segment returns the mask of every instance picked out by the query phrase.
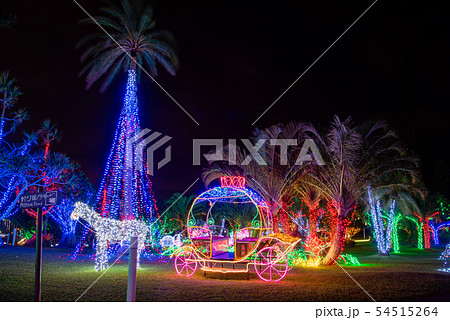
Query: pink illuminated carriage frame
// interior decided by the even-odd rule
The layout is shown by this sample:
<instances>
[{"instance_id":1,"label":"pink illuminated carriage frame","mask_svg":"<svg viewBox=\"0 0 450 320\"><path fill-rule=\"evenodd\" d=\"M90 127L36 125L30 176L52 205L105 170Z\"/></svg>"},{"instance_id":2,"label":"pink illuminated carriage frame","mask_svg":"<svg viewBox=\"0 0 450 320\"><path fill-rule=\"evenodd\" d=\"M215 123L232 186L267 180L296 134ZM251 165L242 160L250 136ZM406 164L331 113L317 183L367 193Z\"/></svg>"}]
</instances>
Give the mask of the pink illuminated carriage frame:
<instances>
[{"instance_id":1,"label":"pink illuminated carriage frame","mask_svg":"<svg viewBox=\"0 0 450 320\"><path fill-rule=\"evenodd\" d=\"M210 272L233 273L247 273L248 279L251 265L262 280L270 282L277 282L284 278L289 270L287 254L299 243L300 239L292 243L286 242L272 235L273 231L272 218L266 202L254 191L245 187L245 178L237 177L221 176L221 186L209 190L203 193L195 199L188 214L187 231L189 243L176 250L173 254L176 272L181 276L191 277L199 267L205 273ZM228 228L224 228L225 218L223 218L221 226L214 224L213 209L217 203L226 203L232 205L247 204L253 207L251 221L244 227L236 231L234 235L230 235ZM203 214L205 220L197 221L195 217L195 205L203 204L207 208Z\"/></svg>"}]
</instances>

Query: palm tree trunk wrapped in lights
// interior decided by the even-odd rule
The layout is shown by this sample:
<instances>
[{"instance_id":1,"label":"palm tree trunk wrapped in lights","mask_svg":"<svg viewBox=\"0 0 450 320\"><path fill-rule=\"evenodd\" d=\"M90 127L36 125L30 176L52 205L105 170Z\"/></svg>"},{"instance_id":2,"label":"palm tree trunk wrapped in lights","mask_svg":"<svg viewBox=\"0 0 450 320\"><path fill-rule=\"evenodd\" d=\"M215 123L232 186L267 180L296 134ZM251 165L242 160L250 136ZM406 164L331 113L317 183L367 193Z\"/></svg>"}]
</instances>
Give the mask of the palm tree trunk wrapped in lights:
<instances>
[{"instance_id":1,"label":"palm tree trunk wrapped in lights","mask_svg":"<svg viewBox=\"0 0 450 320\"><path fill-rule=\"evenodd\" d=\"M330 246L322 262L324 264L332 264L336 262L339 256L343 251L345 236L350 213L354 212L368 190L370 184L374 192L388 194L413 189L418 176L418 161L399 141L396 133L383 122L365 122L355 126L349 118L344 121L335 116L328 131L318 132L312 125L306 132L317 144L325 162L324 166L318 166L312 163L308 171L307 179L297 181L300 185L305 184L316 190L324 201L328 203L327 208L332 219Z\"/></svg>"}]
</instances>

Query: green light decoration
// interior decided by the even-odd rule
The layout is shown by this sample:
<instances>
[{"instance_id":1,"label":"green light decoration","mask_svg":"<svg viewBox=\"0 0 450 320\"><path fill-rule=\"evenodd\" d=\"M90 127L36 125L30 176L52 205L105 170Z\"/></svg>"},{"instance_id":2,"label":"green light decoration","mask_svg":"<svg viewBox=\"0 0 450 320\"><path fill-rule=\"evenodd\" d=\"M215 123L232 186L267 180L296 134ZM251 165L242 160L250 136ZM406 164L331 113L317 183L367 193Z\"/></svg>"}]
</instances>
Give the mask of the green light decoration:
<instances>
[{"instance_id":1,"label":"green light decoration","mask_svg":"<svg viewBox=\"0 0 450 320\"><path fill-rule=\"evenodd\" d=\"M253 218L252 223L252 227L255 228L259 228L261 227L261 223L258 218L258 215L257 215Z\"/></svg>"},{"instance_id":2,"label":"green light decoration","mask_svg":"<svg viewBox=\"0 0 450 320\"><path fill-rule=\"evenodd\" d=\"M196 222L194 217L193 217L188 221L187 225L191 227L196 225Z\"/></svg>"},{"instance_id":3,"label":"green light decoration","mask_svg":"<svg viewBox=\"0 0 450 320\"><path fill-rule=\"evenodd\" d=\"M178 249L177 247L173 246L171 247L169 247L160 254L164 256L168 256L170 257L176 249Z\"/></svg>"},{"instance_id":4,"label":"green light decoration","mask_svg":"<svg viewBox=\"0 0 450 320\"><path fill-rule=\"evenodd\" d=\"M418 231L418 249L424 249L423 242L423 224L420 222L419 222L417 218L409 216L406 216L405 218L411 221L415 224Z\"/></svg>"},{"instance_id":5,"label":"green light decoration","mask_svg":"<svg viewBox=\"0 0 450 320\"><path fill-rule=\"evenodd\" d=\"M23 229L22 232L22 236L28 240L29 240L34 236L35 232L33 230L29 230Z\"/></svg>"},{"instance_id":6,"label":"green light decoration","mask_svg":"<svg viewBox=\"0 0 450 320\"><path fill-rule=\"evenodd\" d=\"M287 258L289 267L300 266L310 266L307 262L309 256L311 260L311 255L303 249L297 249L292 251L287 254ZM354 256L350 254L343 254L339 256L338 261L339 265L344 266L360 266L359 260Z\"/></svg>"},{"instance_id":7,"label":"green light decoration","mask_svg":"<svg viewBox=\"0 0 450 320\"><path fill-rule=\"evenodd\" d=\"M358 259L354 256L350 254L343 254L338 258L338 262L340 265L349 266L360 266L360 263Z\"/></svg>"},{"instance_id":8,"label":"green light decoration","mask_svg":"<svg viewBox=\"0 0 450 320\"><path fill-rule=\"evenodd\" d=\"M392 242L392 246L394 251L394 253L399 253L400 251L398 235L398 224L403 215L400 214L395 216L393 223L391 238Z\"/></svg>"},{"instance_id":9,"label":"green light decoration","mask_svg":"<svg viewBox=\"0 0 450 320\"><path fill-rule=\"evenodd\" d=\"M300 266L305 265L308 258L308 257L305 252L304 249L295 249L297 250L293 250L287 253L287 258L289 267Z\"/></svg>"},{"instance_id":10,"label":"green light decoration","mask_svg":"<svg viewBox=\"0 0 450 320\"><path fill-rule=\"evenodd\" d=\"M207 224L210 225L214 225L215 221L213 217L211 216L212 217L208 218Z\"/></svg>"}]
</instances>

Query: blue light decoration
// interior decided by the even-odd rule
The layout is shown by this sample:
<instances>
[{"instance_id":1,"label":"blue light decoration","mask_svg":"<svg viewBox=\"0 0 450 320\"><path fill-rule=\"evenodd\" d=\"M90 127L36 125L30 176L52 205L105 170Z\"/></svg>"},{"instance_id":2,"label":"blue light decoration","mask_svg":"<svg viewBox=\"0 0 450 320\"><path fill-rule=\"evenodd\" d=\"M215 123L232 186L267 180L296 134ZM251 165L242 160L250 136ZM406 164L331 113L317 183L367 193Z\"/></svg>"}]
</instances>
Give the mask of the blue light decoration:
<instances>
[{"instance_id":1,"label":"blue light decoration","mask_svg":"<svg viewBox=\"0 0 450 320\"><path fill-rule=\"evenodd\" d=\"M432 230L433 234L433 240L435 245L439 245L440 243L438 233L439 230L445 228L449 228L450 226L450 221L447 221L442 223L437 226L433 225L435 224L430 223L430 226Z\"/></svg>"},{"instance_id":2,"label":"blue light decoration","mask_svg":"<svg viewBox=\"0 0 450 320\"><path fill-rule=\"evenodd\" d=\"M17 189L20 184L20 179L16 176L14 176L9 179L9 181L5 191L4 189L2 196L0 200L0 221L8 218L14 215L19 211L18 200L19 199L18 194L16 194ZM19 151L20 156L25 156L25 154L29 152L31 147L34 142L33 138L24 141L23 145L17 147L15 151ZM24 189L21 190L24 191Z\"/></svg>"},{"instance_id":3,"label":"blue light decoration","mask_svg":"<svg viewBox=\"0 0 450 320\"><path fill-rule=\"evenodd\" d=\"M445 250L444 251L438 259L444 261L444 263L442 269L439 269L439 271L448 272L446 273L450 272L450 243L448 243Z\"/></svg>"},{"instance_id":4,"label":"blue light decoration","mask_svg":"<svg viewBox=\"0 0 450 320\"><path fill-rule=\"evenodd\" d=\"M121 220L133 220L146 221L149 225L155 217L157 210L152 189L152 185L147 170L146 152L142 156L142 161L138 161L138 157L134 157L127 144L128 139L135 137L140 131L140 123L138 115L138 107L136 77L136 71L131 69L128 72L128 77L124 102L116 129L112 146L109 154L101 183L93 207L102 217ZM83 233L82 242L91 239L91 232L85 229ZM79 244L72 255L72 259L75 259L77 254L82 252L84 246Z\"/></svg>"},{"instance_id":5,"label":"blue light decoration","mask_svg":"<svg viewBox=\"0 0 450 320\"><path fill-rule=\"evenodd\" d=\"M136 78L136 72L129 69L127 87L124 102L119 121L115 134L114 141L108 159L101 184L97 194L95 208L102 216L116 219L125 220L137 219L140 220L149 220L155 215L156 209L155 202L153 196L150 180L147 173L146 159L142 160L142 168L136 168L137 160L133 161L133 168L128 171L126 167L127 157L126 140L132 138L140 132L140 124L138 114L138 108ZM128 183L131 183L131 197L127 196L127 191ZM131 215L127 213L128 206L132 206ZM145 158L145 152L143 156Z\"/></svg>"},{"instance_id":6,"label":"blue light decoration","mask_svg":"<svg viewBox=\"0 0 450 320\"><path fill-rule=\"evenodd\" d=\"M50 218L54 220L61 228L61 238L58 245L65 246L71 246L75 241L75 234L77 222L69 218L73 210L74 200L70 198L61 200L61 204L50 207L47 212Z\"/></svg>"},{"instance_id":7,"label":"blue light decoration","mask_svg":"<svg viewBox=\"0 0 450 320\"><path fill-rule=\"evenodd\" d=\"M0 200L0 211L1 209L2 213L0 216L0 221L4 219L6 219L13 215L14 211L13 203L12 202L16 196L14 192L17 186L17 177L12 177L9 181L8 185L2 196ZM12 200L11 197L15 197Z\"/></svg>"},{"instance_id":8,"label":"blue light decoration","mask_svg":"<svg viewBox=\"0 0 450 320\"><path fill-rule=\"evenodd\" d=\"M71 255L70 254L70 259L74 260L77 258L78 254L82 252L84 248L84 244L90 230L88 225L85 225L83 230L82 235L79 242L78 243L75 247L75 249Z\"/></svg>"},{"instance_id":9,"label":"blue light decoration","mask_svg":"<svg viewBox=\"0 0 450 320\"><path fill-rule=\"evenodd\" d=\"M372 225L374 230L374 234L377 245L379 255L389 255L389 251L391 247L391 236L393 224L394 222L395 200L392 200L390 204L389 216L386 223L385 223L383 219L381 206L380 201L377 196L373 197L371 189L369 187L368 194L369 198L370 212L372 221Z\"/></svg>"}]
</instances>

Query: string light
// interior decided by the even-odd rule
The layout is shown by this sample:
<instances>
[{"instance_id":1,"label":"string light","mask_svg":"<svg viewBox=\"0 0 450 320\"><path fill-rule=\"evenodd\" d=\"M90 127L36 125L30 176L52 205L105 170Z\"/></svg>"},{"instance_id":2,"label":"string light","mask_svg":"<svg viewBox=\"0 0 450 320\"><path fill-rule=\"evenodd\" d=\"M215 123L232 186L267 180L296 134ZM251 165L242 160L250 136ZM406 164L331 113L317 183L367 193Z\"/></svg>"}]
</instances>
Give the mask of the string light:
<instances>
[{"instance_id":1,"label":"string light","mask_svg":"<svg viewBox=\"0 0 450 320\"><path fill-rule=\"evenodd\" d=\"M226 187L230 187L239 188L241 189L245 188L245 183L246 181L244 177L238 176L221 176L220 178L221 186L222 188Z\"/></svg>"},{"instance_id":2,"label":"string light","mask_svg":"<svg viewBox=\"0 0 450 320\"><path fill-rule=\"evenodd\" d=\"M145 221L150 224L151 220L155 218L157 210L156 203L153 195L151 182L147 172L147 164L146 153L144 152L142 161L138 161L138 157L133 157L133 161L126 161L131 159L129 151L127 154L127 143L128 139L137 135L140 131L140 123L138 115L138 106L136 76L136 71L129 69L128 76L123 106L115 132L113 141L107 161L94 206L95 211L99 212L102 217L121 220L138 220ZM72 257L82 250L82 244L79 242ZM90 236L89 231L82 240L83 242ZM126 168L131 163L133 168ZM142 166L140 169L138 165Z\"/></svg>"},{"instance_id":3,"label":"string light","mask_svg":"<svg viewBox=\"0 0 450 320\"><path fill-rule=\"evenodd\" d=\"M394 217L393 225L392 230L391 236L392 242L392 247L394 251L394 253L399 253L400 251L398 233L398 224L402 216L399 214Z\"/></svg>"},{"instance_id":4,"label":"string light","mask_svg":"<svg viewBox=\"0 0 450 320\"><path fill-rule=\"evenodd\" d=\"M406 220L407 219L411 221L415 224L418 231L418 239L417 237L418 242L417 247L418 245L418 249L424 249L423 242L423 227L421 222L417 220L417 218L409 216L406 216Z\"/></svg>"},{"instance_id":5,"label":"string light","mask_svg":"<svg viewBox=\"0 0 450 320\"><path fill-rule=\"evenodd\" d=\"M14 176L9 179L8 185L6 189L3 193L0 202L0 212L2 212L0 216L0 221L8 218L12 216L19 211L17 193L19 190L19 185L20 179L16 176ZM29 152L31 147L33 143L33 139L29 139L21 148L20 155L23 156ZM32 160L35 161L35 159Z\"/></svg>"},{"instance_id":6,"label":"string light","mask_svg":"<svg viewBox=\"0 0 450 320\"><path fill-rule=\"evenodd\" d=\"M388 220L385 225L382 214L381 203L378 197L373 197L370 187L368 191L370 210L372 223L375 233L374 233L377 244L378 251L380 255L388 255L391 247L391 236L394 219L395 204L395 200L392 200L390 204L389 215Z\"/></svg>"},{"instance_id":7,"label":"string light","mask_svg":"<svg viewBox=\"0 0 450 320\"><path fill-rule=\"evenodd\" d=\"M112 147L108 159L101 184L97 195L95 208L104 216L117 219L131 219L148 220L152 218L156 210L155 204L151 190L151 183L147 174L146 161L142 161L143 168L137 168L138 158L134 158L131 179L125 175L131 170L126 170L126 164L127 150L126 141L140 132L140 123L138 115L138 107L136 79L136 74L134 70L129 70L126 92L124 100L124 104L116 130ZM131 180L131 200L125 196L127 189L125 184ZM132 217L128 217L125 208L130 205L132 206Z\"/></svg>"},{"instance_id":8,"label":"string light","mask_svg":"<svg viewBox=\"0 0 450 320\"><path fill-rule=\"evenodd\" d=\"M413 215L420 221L420 225L423 230L422 233L424 237L424 245L425 249L429 249L430 247L430 234L432 231L429 224L430 220L434 216L440 213L437 211L432 213L428 213L423 217L419 216L417 213L413 212Z\"/></svg>"},{"instance_id":9,"label":"string light","mask_svg":"<svg viewBox=\"0 0 450 320\"><path fill-rule=\"evenodd\" d=\"M437 259L444 261L443 267L440 269L438 270L445 272L450 272L450 262L449 264L450 258L450 243L448 244L447 244L446 248L439 258Z\"/></svg>"},{"instance_id":10,"label":"string light","mask_svg":"<svg viewBox=\"0 0 450 320\"><path fill-rule=\"evenodd\" d=\"M340 265L349 266L360 266L360 263L358 259L354 256L350 254L342 254L339 258L339 263Z\"/></svg>"},{"instance_id":11,"label":"string light","mask_svg":"<svg viewBox=\"0 0 450 320\"><path fill-rule=\"evenodd\" d=\"M439 238L438 231L444 228L446 228L450 227L450 221L447 221L442 223L437 226L435 226L432 224L430 224L430 228L432 229L433 235L434 244L437 245L441 244L440 243Z\"/></svg>"},{"instance_id":12,"label":"string light","mask_svg":"<svg viewBox=\"0 0 450 320\"><path fill-rule=\"evenodd\" d=\"M148 232L148 228L145 222L134 220L119 220L103 217L88 206L88 205L78 201L74 206L75 207L71 215L72 220L77 220L81 218L87 221L94 230L95 230L97 239L96 254L96 263L95 270L100 271L108 267L108 243L118 243L122 244L129 241L131 237L138 237L138 265L139 263L139 252L144 249L144 241Z\"/></svg>"},{"instance_id":13,"label":"string light","mask_svg":"<svg viewBox=\"0 0 450 320\"><path fill-rule=\"evenodd\" d=\"M272 218L267 204L261 196L252 190L245 187L245 179L241 177L221 177L221 187L212 188L199 195L193 202L189 211L187 221L187 229L190 243L175 251L171 257L175 257L175 268L178 275L193 276L199 263L202 270L206 272L236 273L249 272L249 266L254 265L256 273L263 281L279 281L285 276L289 268L286 256L301 239L295 238L294 242L284 242L281 238L268 236L273 230ZM210 225L209 221L214 221L212 214L212 209L216 203L225 203L230 205L243 204L253 204L256 212L251 221L251 227L245 227L235 231L232 242L228 236L228 230L224 228L224 219L221 226ZM203 203L209 206L206 213L202 210L202 214L206 215L205 221L195 218L193 214L195 206ZM246 248L242 253L235 251L235 247L239 242ZM215 266L221 264L226 260L226 264L232 264L234 268L219 268ZM245 265L244 268L234 266L238 264ZM264 247L260 251L256 251L260 246ZM235 245L230 249L230 243Z\"/></svg>"}]
</instances>

